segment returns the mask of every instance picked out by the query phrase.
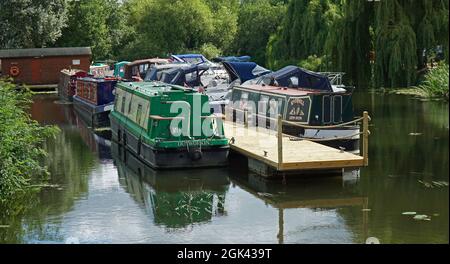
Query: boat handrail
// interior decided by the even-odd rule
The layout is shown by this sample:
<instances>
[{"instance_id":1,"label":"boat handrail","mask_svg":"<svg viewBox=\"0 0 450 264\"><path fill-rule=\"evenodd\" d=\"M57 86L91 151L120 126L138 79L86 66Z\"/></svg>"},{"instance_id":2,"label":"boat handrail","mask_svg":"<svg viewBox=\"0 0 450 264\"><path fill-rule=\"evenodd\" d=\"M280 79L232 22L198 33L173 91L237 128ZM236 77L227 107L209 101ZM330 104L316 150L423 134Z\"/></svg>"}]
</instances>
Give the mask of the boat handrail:
<instances>
[{"instance_id":1,"label":"boat handrail","mask_svg":"<svg viewBox=\"0 0 450 264\"><path fill-rule=\"evenodd\" d=\"M282 120L282 123L303 128L314 129L330 129L340 127L344 127L348 126L352 124L355 124L361 121L363 121L364 117L361 117L356 119L346 122L333 125L319 126L315 126L303 124L296 122L284 120ZM275 121L279 120L276 118L268 117L268 116L255 113L250 113L250 115L253 115L259 118L265 118L269 120ZM232 111L244 112L244 119L248 119L248 111L247 109L243 110L230 107L228 108ZM368 117L368 121L372 121L369 115Z\"/></svg>"},{"instance_id":2,"label":"boat handrail","mask_svg":"<svg viewBox=\"0 0 450 264\"><path fill-rule=\"evenodd\" d=\"M164 117L157 115L149 115L150 120L151 119L158 120L183 120L186 118L184 117L179 116L173 117Z\"/></svg>"},{"instance_id":3,"label":"boat handrail","mask_svg":"<svg viewBox=\"0 0 450 264\"><path fill-rule=\"evenodd\" d=\"M319 74L325 75L329 80L332 85L342 85L342 79L345 74L344 72L319 72Z\"/></svg>"}]
</instances>

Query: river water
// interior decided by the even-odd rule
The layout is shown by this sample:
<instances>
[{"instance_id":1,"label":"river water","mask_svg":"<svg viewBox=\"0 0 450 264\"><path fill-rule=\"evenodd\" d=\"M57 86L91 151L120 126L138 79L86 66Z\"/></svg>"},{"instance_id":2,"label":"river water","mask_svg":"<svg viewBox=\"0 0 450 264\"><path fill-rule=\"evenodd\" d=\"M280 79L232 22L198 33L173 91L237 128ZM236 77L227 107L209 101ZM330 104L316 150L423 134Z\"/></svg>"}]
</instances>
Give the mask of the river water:
<instances>
[{"instance_id":1,"label":"river water","mask_svg":"<svg viewBox=\"0 0 450 264\"><path fill-rule=\"evenodd\" d=\"M368 110L372 118L368 167L346 173L344 177L325 177L298 180L290 179L284 184L278 181L266 181L248 173L242 159L234 158L229 168L156 172L145 166L111 142L95 134L78 118L71 105L58 104L54 95L35 96L31 111L33 118L43 124L53 124L60 127L61 133L54 139L48 140L45 146L49 154L45 161L51 174L47 187L26 201L18 201L18 213L0 214L0 243L364 243L368 237L375 237L382 243L449 243L449 196L447 183L449 179L449 105L442 102L423 102L404 95L386 95L368 91L354 94L355 114ZM429 220L415 220L413 215L404 215L404 211L428 216Z\"/></svg>"}]
</instances>

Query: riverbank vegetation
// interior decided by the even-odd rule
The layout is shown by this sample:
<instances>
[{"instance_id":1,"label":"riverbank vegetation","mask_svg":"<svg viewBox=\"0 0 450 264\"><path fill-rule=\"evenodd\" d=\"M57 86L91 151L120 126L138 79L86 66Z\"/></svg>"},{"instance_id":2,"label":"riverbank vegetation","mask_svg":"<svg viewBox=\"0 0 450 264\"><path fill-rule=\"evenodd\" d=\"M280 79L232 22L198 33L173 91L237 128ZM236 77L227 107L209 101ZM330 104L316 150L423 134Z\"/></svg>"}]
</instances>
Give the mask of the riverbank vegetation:
<instances>
[{"instance_id":1,"label":"riverbank vegetation","mask_svg":"<svg viewBox=\"0 0 450 264\"><path fill-rule=\"evenodd\" d=\"M421 90L429 97L445 98L448 102L449 98L449 64L440 64L435 68L431 69L425 76L425 80L417 87Z\"/></svg>"},{"instance_id":2,"label":"riverbank vegetation","mask_svg":"<svg viewBox=\"0 0 450 264\"><path fill-rule=\"evenodd\" d=\"M41 126L36 121L32 120L26 111L31 101L31 94L26 88L18 87L7 80L0 79L0 206L5 202L10 202L12 197L22 196L26 194L29 189L34 176L45 176L47 172L46 168L41 165L40 160L46 153L41 146L47 138L53 136L58 130L57 128L48 126Z\"/></svg>"},{"instance_id":3,"label":"riverbank vegetation","mask_svg":"<svg viewBox=\"0 0 450 264\"><path fill-rule=\"evenodd\" d=\"M61 0L38 1L34 0L15 0L13 5L9 0L0 2L0 22L7 26L0 28L0 48L21 47L92 46L94 60L131 60L148 57L165 57L172 53L198 52L210 57L221 55L251 55L254 61L273 70L291 64L321 71L341 71L346 73L347 82L363 87L395 88L418 86L433 59L448 62L449 58L448 25L449 0L428 0L406 1L402 0L380 1L306 0L111 0L91 0L87 1ZM24 15L34 21L25 31L16 28ZM26 12L21 9L27 2Z\"/></svg>"}]
</instances>

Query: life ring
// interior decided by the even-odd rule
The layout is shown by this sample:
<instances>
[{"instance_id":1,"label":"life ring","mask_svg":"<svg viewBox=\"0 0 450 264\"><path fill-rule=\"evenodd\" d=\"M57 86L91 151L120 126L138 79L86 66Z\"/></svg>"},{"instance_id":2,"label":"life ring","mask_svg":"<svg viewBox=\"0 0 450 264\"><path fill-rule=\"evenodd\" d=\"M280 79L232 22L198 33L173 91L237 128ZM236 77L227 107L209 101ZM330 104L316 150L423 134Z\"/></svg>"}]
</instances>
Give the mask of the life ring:
<instances>
[{"instance_id":1,"label":"life ring","mask_svg":"<svg viewBox=\"0 0 450 264\"><path fill-rule=\"evenodd\" d=\"M18 76L20 74L20 70L18 66L12 66L9 71L10 75L14 77Z\"/></svg>"}]
</instances>

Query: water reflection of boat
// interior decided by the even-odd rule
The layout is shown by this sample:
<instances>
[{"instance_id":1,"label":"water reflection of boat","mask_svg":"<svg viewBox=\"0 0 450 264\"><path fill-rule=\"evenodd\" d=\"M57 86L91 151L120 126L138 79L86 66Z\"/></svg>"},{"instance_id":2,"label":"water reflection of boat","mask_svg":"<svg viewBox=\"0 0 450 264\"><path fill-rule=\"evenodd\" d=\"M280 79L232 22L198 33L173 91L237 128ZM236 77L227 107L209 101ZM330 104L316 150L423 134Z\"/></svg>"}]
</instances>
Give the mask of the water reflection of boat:
<instances>
[{"instance_id":1,"label":"water reflection of boat","mask_svg":"<svg viewBox=\"0 0 450 264\"><path fill-rule=\"evenodd\" d=\"M90 129L84 119L79 117L77 112L74 111L76 116L75 123L81 137L84 142L89 148L92 152L97 154L100 160L108 160L112 159L111 152L110 147L111 149L111 140L110 142L111 135L110 131L100 131L99 133L95 133L91 128Z\"/></svg>"},{"instance_id":2,"label":"water reflection of boat","mask_svg":"<svg viewBox=\"0 0 450 264\"><path fill-rule=\"evenodd\" d=\"M349 182L344 181L342 177L334 177L318 179L304 180L290 180L288 184L284 184L278 181L271 181L253 174L243 175L231 179L232 184L235 184L271 206L277 209L279 214L278 218L279 230L277 237L280 244L284 242L284 224L285 226L284 213L285 210L301 208L322 209L335 209L345 207L360 206L364 209L368 209L368 197L362 196L355 192L351 185L358 183L353 179ZM367 237L367 227L368 222L367 211L362 209L362 232L364 237Z\"/></svg>"},{"instance_id":3,"label":"water reflection of boat","mask_svg":"<svg viewBox=\"0 0 450 264\"><path fill-rule=\"evenodd\" d=\"M225 213L224 209L225 195L228 188L229 182L226 169L216 169L200 170L202 169L188 170L156 171L143 163L122 147L116 143L112 141L111 149L114 160L117 167L121 183L137 202L146 208L147 213L152 216L155 223L170 228L184 228L191 227L195 224L204 223L209 221L214 217L220 216Z\"/></svg>"}]
</instances>

